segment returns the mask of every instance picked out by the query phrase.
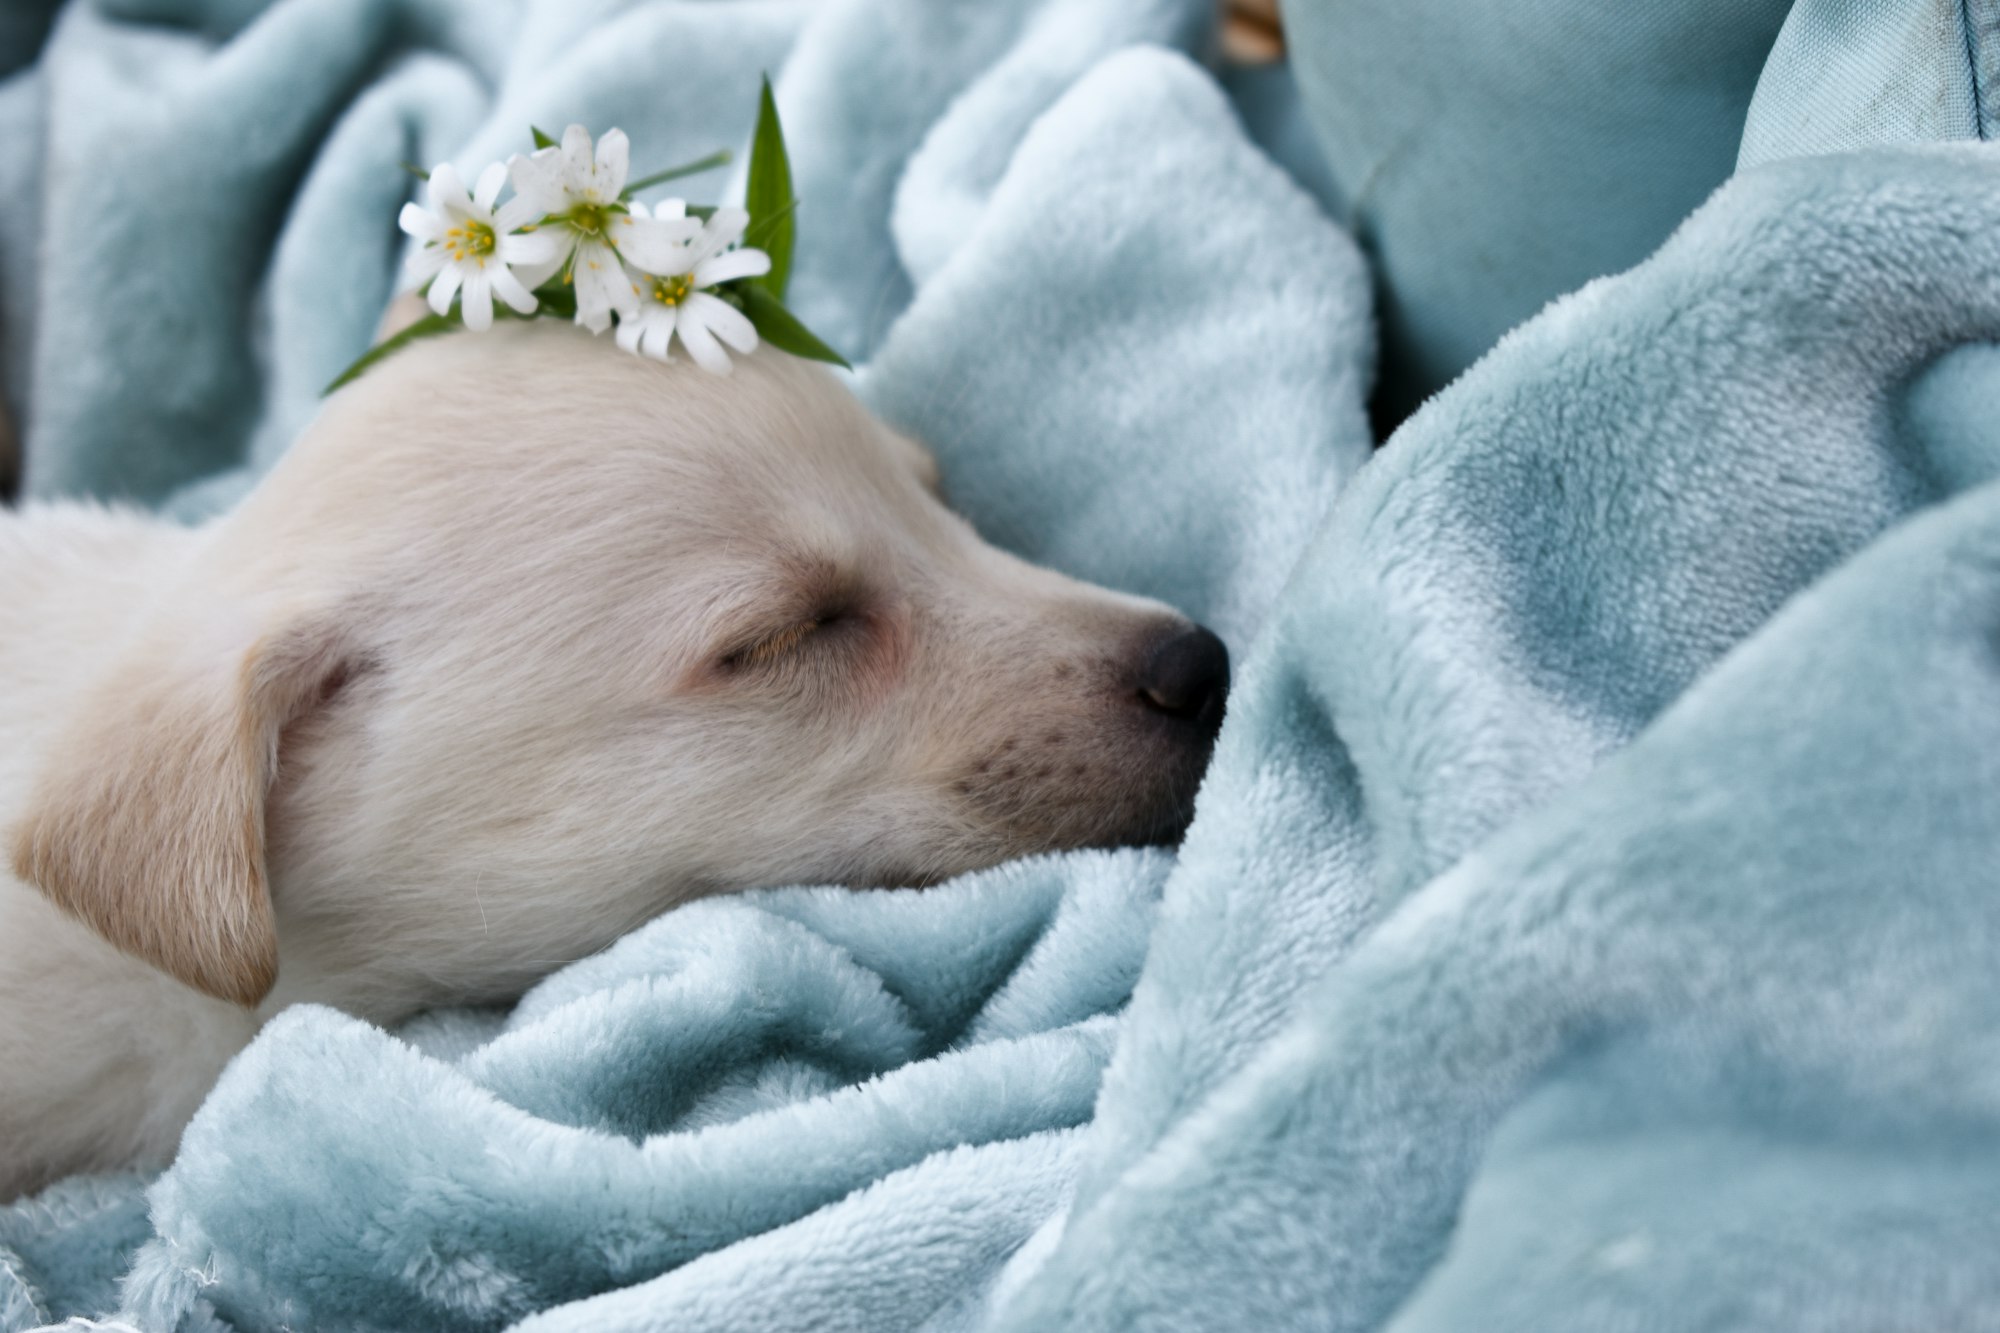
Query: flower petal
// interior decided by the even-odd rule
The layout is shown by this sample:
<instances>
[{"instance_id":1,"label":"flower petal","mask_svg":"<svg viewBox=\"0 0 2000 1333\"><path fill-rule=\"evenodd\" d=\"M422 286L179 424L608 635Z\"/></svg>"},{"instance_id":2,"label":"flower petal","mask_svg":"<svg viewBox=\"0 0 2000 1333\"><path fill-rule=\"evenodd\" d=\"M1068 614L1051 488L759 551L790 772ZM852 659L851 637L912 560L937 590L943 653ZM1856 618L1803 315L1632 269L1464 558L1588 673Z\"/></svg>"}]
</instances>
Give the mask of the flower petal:
<instances>
[{"instance_id":1,"label":"flower petal","mask_svg":"<svg viewBox=\"0 0 2000 1333\"><path fill-rule=\"evenodd\" d=\"M635 304L643 309L647 304L646 293L652 278L635 266L626 263L623 267L625 279L635 294Z\"/></svg>"},{"instance_id":2,"label":"flower petal","mask_svg":"<svg viewBox=\"0 0 2000 1333\"><path fill-rule=\"evenodd\" d=\"M655 218L643 218L634 214L621 217L610 229L619 253L627 260L642 270L664 276L690 272L696 260L695 251L686 243L700 230L699 225L688 219L662 221Z\"/></svg>"},{"instance_id":3,"label":"flower petal","mask_svg":"<svg viewBox=\"0 0 2000 1333\"><path fill-rule=\"evenodd\" d=\"M506 234L514 233L531 224L539 221L545 212L537 203L517 191L516 195L496 211L493 218L493 225L497 231Z\"/></svg>"},{"instance_id":4,"label":"flower petal","mask_svg":"<svg viewBox=\"0 0 2000 1333\"><path fill-rule=\"evenodd\" d=\"M678 325L684 327L678 311L672 307L660 305L648 309L642 333L642 350L648 355L662 361L671 361L671 338Z\"/></svg>"},{"instance_id":5,"label":"flower petal","mask_svg":"<svg viewBox=\"0 0 2000 1333\"><path fill-rule=\"evenodd\" d=\"M472 195L474 203L483 211L490 213L502 187L507 183L508 172L505 163L495 162L487 166L476 180Z\"/></svg>"},{"instance_id":6,"label":"flower petal","mask_svg":"<svg viewBox=\"0 0 2000 1333\"><path fill-rule=\"evenodd\" d=\"M461 312L466 328L475 331L485 331L491 327L493 320L492 287L487 271L475 269L466 274L461 295Z\"/></svg>"},{"instance_id":7,"label":"flower petal","mask_svg":"<svg viewBox=\"0 0 2000 1333\"><path fill-rule=\"evenodd\" d=\"M398 217L399 228L405 233L426 241L435 240L442 236L446 228L445 223L435 215L414 203L405 203Z\"/></svg>"},{"instance_id":8,"label":"flower petal","mask_svg":"<svg viewBox=\"0 0 2000 1333\"><path fill-rule=\"evenodd\" d=\"M705 310L691 301L678 311L677 327L684 347L699 366L710 373L726 375L733 369L730 359L704 321Z\"/></svg>"},{"instance_id":9,"label":"flower petal","mask_svg":"<svg viewBox=\"0 0 2000 1333\"><path fill-rule=\"evenodd\" d=\"M749 223L749 214L742 209L725 207L717 209L707 222L699 246L702 259L719 253L742 236Z\"/></svg>"},{"instance_id":10,"label":"flower petal","mask_svg":"<svg viewBox=\"0 0 2000 1333\"><path fill-rule=\"evenodd\" d=\"M531 155L513 157L509 164L509 175L519 198L529 200L534 211L543 214L562 211L569 206L565 183L565 159L559 151L551 148L539 150Z\"/></svg>"},{"instance_id":11,"label":"flower petal","mask_svg":"<svg viewBox=\"0 0 2000 1333\"><path fill-rule=\"evenodd\" d=\"M439 315L448 314L453 298L458 291L463 274L457 265L449 265L443 268L431 285L427 293L427 300L432 310Z\"/></svg>"},{"instance_id":12,"label":"flower petal","mask_svg":"<svg viewBox=\"0 0 2000 1333\"><path fill-rule=\"evenodd\" d=\"M446 162L434 167L428 179L428 191L432 211L448 221L471 212L472 203L461 179L452 164Z\"/></svg>"},{"instance_id":13,"label":"flower petal","mask_svg":"<svg viewBox=\"0 0 2000 1333\"><path fill-rule=\"evenodd\" d=\"M723 300L705 293L697 292L690 295L685 303L687 311L705 325L707 329L737 351L747 353L756 350L760 342L754 326L745 315Z\"/></svg>"},{"instance_id":14,"label":"flower petal","mask_svg":"<svg viewBox=\"0 0 2000 1333\"><path fill-rule=\"evenodd\" d=\"M492 265L488 271L492 290L509 306L519 314L526 315L534 313L538 305L537 300L530 290L504 265Z\"/></svg>"},{"instance_id":15,"label":"flower petal","mask_svg":"<svg viewBox=\"0 0 2000 1333\"><path fill-rule=\"evenodd\" d=\"M643 314L629 318L620 318L616 327L615 341L620 350L630 353L637 353L640 349L640 342L647 316Z\"/></svg>"},{"instance_id":16,"label":"flower petal","mask_svg":"<svg viewBox=\"0 0 2000 1333\"><path fill-rule=\"evenodd\" d=\"M530 290L538 288L555 276L569 256L567 249L560 249L547 260L540 262L515 263L508 259L518 279Z\"/></svg>"},{"instance_id":17,"label":"flower petal","mask_svg":"<svg viewBox=\"0 0 2000 1333\"><path fill-rule=\"evenodd\" d=\"M652 216L662 221L682 219L687 217L685 199L671 197L661 201L653 207Z\"/></svg>"},{"instance_id":18,"label":"flower petal","mask_svg":"<svg viewBox=\"0 0 2000 1333\"><path fill-rule=\"evenodd\" d=\"M545 264L554 258L558 263L572 245L571 234L552 230L504 235L497 240L495 252L500 261L512 266Z\"/></svg>"},{"instance_id":19,"label":"flower petal","mask_svg":"<svg viewBox=\"0 0 2000 1333\"><path fill-rule=\"evenodd\" d=\"M615 310L622 315L636 311L638 301L614 253L600 242L579 244L572 272L577 300L577 322L597 333L609 326L610 314Z\"/></svg>"},{"instance_id":20,"label":"flower petal","mask_svg":"<svg viewBox=\"0 0 2000 1333\"><path fill-rule=\"evenodd\" d=\"M598 139L595 151L595 185L601 191L603 202L614 202L624 187L629 174L629 139L621 129L613 128Z\"/></svg>"},{"instance_id":21,"label":"flower petal","mask_svg":"<svg viewBox=\"0 0 2000 1333\"><path fill-rule=\"evenodd\" d=\"M436 274L445 266L449 259L447 251L441 245L424 245L411 254L405 265L405 270L409 277L419 284Z\"/></svg>"},{"instance_id":22,"label":"flower petal","mask_svg":"<svg viewBox=\"0 0 2000 1333\"><path fill-rule=\"evenodd\" d=\"M564 188L572 195L582 194L590 189L593 183L593 166L591 137L586 128L578 123L567 127L562 137L560 150L564 173Z\"/></svg>"},{"instance_id":23,"label":"flower petal","mask_svg":"<svg viewBox=\"0 0 2000 1333\"><path fill-rule=\"evenodd\" d=\"M743 277L760 276L770 271L771 261L767 253L758 249L751 248L729 251L702 261L693 269L696 286L706 288Z\"/></svg>"}]
</instances>

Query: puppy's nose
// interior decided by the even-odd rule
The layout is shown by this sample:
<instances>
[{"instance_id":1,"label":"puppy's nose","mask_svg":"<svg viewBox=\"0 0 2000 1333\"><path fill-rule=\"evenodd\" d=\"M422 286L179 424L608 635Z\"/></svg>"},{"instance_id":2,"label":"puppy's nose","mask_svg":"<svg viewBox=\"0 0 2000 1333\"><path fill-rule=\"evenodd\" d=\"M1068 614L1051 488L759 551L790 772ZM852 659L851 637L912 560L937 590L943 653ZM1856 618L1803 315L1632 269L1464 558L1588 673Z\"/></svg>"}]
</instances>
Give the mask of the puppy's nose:
<instances>
[{"instance_id":1,"label":"puppy's nose","mask_svg":"<svg viewBox=\"0 0 2000 1333\"><path fill-rule=\"evenodd\" d=\"M1189 721L1212 733L1219 727L1230 679L1228 650L1218 636L1198 624L1167 639L1156 647L1142 669L1140 689L1141 700L1154 710Z\"/></svg>"}]
</instances>

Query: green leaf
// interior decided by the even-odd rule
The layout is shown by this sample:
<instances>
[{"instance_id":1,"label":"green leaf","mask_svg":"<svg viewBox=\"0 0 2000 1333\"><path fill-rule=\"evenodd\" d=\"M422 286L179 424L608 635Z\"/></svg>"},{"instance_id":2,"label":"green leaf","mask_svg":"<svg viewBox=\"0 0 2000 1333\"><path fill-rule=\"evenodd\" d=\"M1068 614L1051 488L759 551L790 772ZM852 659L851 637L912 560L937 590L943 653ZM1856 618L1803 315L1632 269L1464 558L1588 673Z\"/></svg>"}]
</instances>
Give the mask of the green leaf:
<instances>
[{"instance_id":1,"label":"green leaf","mask_svg":"<svg viewBox=\"0 0 2000 1333\"><path fill-rule=\"evenodd\" d=\"M430 173L421 167L409 161L405 160L399 164L402 169L419 180L428 182Z\"/></svg>"},{"instance_id":2,"label":"green leaf","mask_svg":"<svg viewBox=\"0 0 2000 1333\"><path fill-rule=\"evenodd\" d=\"M456 316L430 313L369 349L329 384L322 392L323 398L355 380L377 363L415 341L447 332L460 326Z\"/></svg>"},{"instance_id":3,"label":"green leaf","mask_svg":"<svg viewBox=\"0 0 2000 1333\"><path fill-rule=\"evenodd\" d=\"M780 227L786 224L796 210L797 203L796 198L779 212L753 222L742 239L742 244L747 247L768 249L766 241Z\"/></svg>"},{"instance_id":4,"label":"green leaf","mask_svg":"<svg viewBox=\"0 0 2000 1333\"><path fill-rule=\"evenodd\" d=\"M557 141L538 128L531 125L531 131L534 147L538 150L557 146Z\"/></svg>"},{"instance_id":5,"label":"green leaf","mask_svg":"<svg viewBox=\"0 0 2000 1333\"><path fill-rule=\"evenodd\" d=\"M639 191L671 180L701 173L727 164L733 160L733 153L725 148L693 162L654 173L629 183L620 195L621 200L629 200Z\"/></svg>"},{"instance_id":6,"label":"green leaf","mask_svg":"<svg viewBox=\"0 0 2000 1333\"><path fill-rule=\"evenodd\" d=\"M769 220L770 226L760 245L771 257L771 270L754 281L780 303L787 288L795 239L794 198L788 155L769 77L763 80L758 117L753 135L745 204L754 226Z\"/></svg>"},{"instance_id":7,"label":"green leaf","mask_svg":"<svg viewBox=\"0 0 2000 1333\"><path fill-rule=\"evenodd\" d=\"M848 369L852 368L844 358L808 330L759 280L751 279L732 285L745 313L762 339L783 351L805 358L834 364Z\"/></svg>"}]
</instances>

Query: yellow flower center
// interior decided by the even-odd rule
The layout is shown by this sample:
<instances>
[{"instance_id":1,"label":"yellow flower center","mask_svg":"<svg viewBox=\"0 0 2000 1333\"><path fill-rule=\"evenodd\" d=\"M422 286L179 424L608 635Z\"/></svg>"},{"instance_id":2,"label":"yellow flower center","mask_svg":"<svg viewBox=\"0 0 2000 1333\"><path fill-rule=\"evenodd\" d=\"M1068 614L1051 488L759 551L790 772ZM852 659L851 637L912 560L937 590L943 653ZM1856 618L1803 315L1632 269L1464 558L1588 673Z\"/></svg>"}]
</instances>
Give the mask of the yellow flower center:
<instances>
[{"instance_id":1,"label":"yellow flower center","mask_svg":"<svg viewBox=\"0 0 2000 1333\"><path fill-rule=\"evenodd\" d=\"M453 260L461 263L470 257L482 265L497 247L497 238L491 226L473 219L465 219L456 227L447 230L442 240Z\"/></svg>"},{"instance_id":2,"label":"yellow flower center","mask_svg":"<svg viewBox=\"0 0 2000 1333\"><path fill-rule=\"evenodd\" d=\"M564 219L571 228L584 235L599 236L604 235L610 212L606 206L595 203L579 203L570 210Z\"/></svg>"},{"instance_id":3,"label":"yellow flower center","mask_svg":"<svg viewBox=\"0 0 2000 1333\"><path fill-rule=\"evenodd\" d=\"M683 302L694 289L694 281L692 273L667 277L651 277L650 284L653 298L668 306L676 306Z\"/></svg>"}]
</instances>

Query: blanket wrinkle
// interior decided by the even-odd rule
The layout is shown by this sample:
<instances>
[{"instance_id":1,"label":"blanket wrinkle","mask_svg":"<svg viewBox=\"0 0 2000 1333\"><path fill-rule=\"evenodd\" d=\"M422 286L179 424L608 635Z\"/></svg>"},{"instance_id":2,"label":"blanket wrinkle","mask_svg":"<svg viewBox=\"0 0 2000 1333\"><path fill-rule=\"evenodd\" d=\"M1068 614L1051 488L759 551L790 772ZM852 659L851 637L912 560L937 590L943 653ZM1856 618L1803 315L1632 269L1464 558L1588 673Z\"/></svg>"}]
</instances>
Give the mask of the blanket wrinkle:
<instances>
[{"instance_id":1,"label":"blanket wrinkle","mask_svg":"<svg viewBox=\"0 0 2000 1333\"><path fill-rule=\"evenodd\" d=\"M1292 667L1250 666L1242 690L1295 689L1304 676L1354 758L1354 811L1381 849L1360 879L1322 883L1310 901L1341 912L1354 933L1317 966L1274 969L1292 1004L1243 1009L1213 1002L1242 988L1238 956L1220 962L1209 944L1223 922L1264 939L1298 927L1297 901L1245 923L1232 894L1269 834L1189 839L1093 1126L1092 1155L1062 1246L1003 1327L1112 1327L1141 1307L1165 1327L1210 1327L1225 1311L1178 1276L1224 1269L1292 1274L1261 1315L1350 1328L1377 1328L1440 1258L1461 1189L1493 1120L1554 1064L1622 1026L1611 997L1641 974L1610 947L1633 938L1667 949L1675 966L1755 989L1759 966L1743 950L1798 934L1784 918L1694 942L1591 896L1664 876L1689 906L1729 917L1713 886L1738 883L1756 906L1787 882L1848 882L1862 858L1832 859L1784 834L1849 830L1823 809L1782 799L1791 788L1903 810L1907 827L1927 828L1934 801L1885 797L1922 765L1872 728L1935 732L1949 711L1881 721L1903 688L1889 671L1861 679L1869 632L1905 643L1929 680L1943 649L1901 629L1846 630L1822 683L1810 655L1784 678L1792 734L1758 735L1732 713L1740 738L1708 740L1715 787L1624 793L1605 757L1651 734L1661 708L1697 709L1717 660L1804 632L1774 614L1939 493L1925 436L1894 428L1908 384L1957 344L2000 337L2000 162L1984 147L1885 152L1765 167L1729 185L1648 263L1555 304L1411 420L1338 505L1261 651ZM1588 933L1555 946L1509 916L1482 922L1455 890L1507 842L1554 821L1563 829L1513 873L1476 877L1519 914L1526 866L1550 882L1546 920ZM1448 923L1455 943L1391 982L1364 965L1412 922ZM1524 996L1484 997L1476 987L1501 964L1573 963ZM1711 865L1698 813L1721 806L1761 835L1731 839L1736 865ZM1588 870L1587 852L1627 825L1648 872ZM1580 792L1602 795L1569 825L1547 810ZM1803 1034L1743 995L1739 1019ZM1214 787L1248 759L1241 744L1219 750ZM1804 766L1808 742L1867 757ZM1289 729L1267 729L1257 747L1282 753L1299 745ZM1296 1217L1298 1225L1253 1232L1250 1217ZM1317 835L1343 850L1360 836L1335 827Z\"/></svg>"},{"instance_id":2,"label":"blanket wrinkle","mask_svg":"<svg viewBox=\"0 0 2000 1333\"><path fill-rule=\"evenodd\" d=\"M1013 47L959 95L931 127L901 173L890 218L900 263L915 285L930 282L977 225L1029 127L1091 67L1122 48L1146 44L1198 50L1213 25L1213 5L1203 0L1073 0L1061 6L1043 6L1032 12Z\"/></svg>"},{"instance_id":3,"label":"blanket wrinkle","mask_svg":"<svg viewBox=\"0 0 2000 1333\"><path fill-rule=\"evenodd\" d=\"M1217 628L1240 665L1227 720L1183 846L1031 857L917 892L785 887L689 904L551 976L508 1010L439 1011L391 1033L322 1008L283 1013L225 1073L164 1174L73 1179L0 1209L0 1333L42 1326L203 1333L273 1330L1060 1329L1929 1330L1990 1327L2000 1306L2000 1089L1994 1082L2000 763L2000 149L1857 110L1857 99L1956 67L1931 41L1935 5L1862 16L1883 41L1850 81L1809 78L1846 6L1800 0L1763 69L1737 175L1637 266L1582 286L1515 327L1372 454L1364 407L1376 362L1372 287L1385 264L1403 333L1478 350L1407 301L1465 278L1447 264L1409 288L1412 256L1476 229L1489 250L1520 230L1462 180L1436 235L1407 211L1436 181L1413 159L1367 209L1377 272L1336 224L1357 144L1327 136L1315 168L1289 82L1205 70L1203 8L1182 0L358 0L76 0L34 65L0 86L0 122L35 148L0 165L8 236L45 238L42 267L2 254L9 384L27 419L28 492L134 497L191 520L225 507L282 453L328 378L364 345L394 278L401 156L475 164L518 148L527 124L620 124L664 164L744 140L758 74L773 71L801 195L798 311L857 360L856 391L938 455L953 502L1000 544L1078 576L1169 599ZM1690 5L1583 28L1729 58L1658 105L1721 88L1689 125L1729 120L1782 5L1731 18ZM1395 79L1379 6L1336 60L1314 37L1334 7L1298 5L1298 71L1323 108ZM1620 243L1668 230L1658 207L1730 145L1709 141L1668 151L1644 189L1592 202ZM1508 301L1569 257L1491 251ZM108 189L154 213L93 231ZM1481 166L1532 181L1544 142ZM1328 97L1329 68L1370 75Z\"/></svg>"},{"instance_id":4,"label":"blanket wrinkle","mask_svg":"<svg viewBox=\"0 0 2000 1333\"><path fill-rule=\"evenodd\" d=\"M963 497L989 539L1084 578L1167 599L1241 648L1258 632L1292 567L1340 488L1369 455L1363 401L1370 367L1367 275L1352 244L1332 228L1311 196L1239 137L1223 152L1197 154L1186 149L1235 117L1211 80L1161 51L1138 46L1101 62L1050 114L1032 124L982 221L922 291L861 376L861 392L884 417L933 446L954 497ZM1060 342L1064 382L1092 386L1074 394L1053 387L1044 360L978 359L989 330L960 316L965 309L1016 310L1023 338ZM1318 419L1300 423L1292 394L1244 395L1239 388L1249 382L1316 388ZM1017 438L1071 440L1057 485L1046 456L1007 445ZM998 393L1006 409L991 414L956 411L976 366L980 393ZM1210 198L1260 199L1264 213L1222 221L1206 216ZM1162 475L1160 442L1176 438L1203 442L1174 460L1185 476ZM1118 173L1104 170L1105 157L1128 143L1152 146ZM1132 476L1149 476L1149 504L1131 504ZM1205 321L1189 318L1195 293L1211 293ZM1179 367L1172 392L1160 387L1163 364ZM1132 291L1116 300L1091 300L1091 291ZM1255 459L1248 472L1223 460Z\"/></svg>"},{"instance_id":5,"label":"blanket wrinkle","mask_svg":"<svg viewBox=\"0 0 2000 1333\"><path fill-rule=\"evenodd\" d=\"M1017 41L1039 6L1031 0L940 6L920 0L827 0L788 58L779 80L780 109L794 126L801 120L792 108L809 107L824 133L795 138L792 154L795 190L811 211L812 226L800 226L788 301L803 320L861 364L912 296L912 283L889 243L888 226L898 180L925 136L966 87Z\"/></svg>"},{"instance_id":6,"label":"blanket wrinkle","mask_svg":"<svg viewBox=\"0 0 2000 1333\"><path fill-rule=\"evenodd\" d=\"M1106 1016L905 1066L875 1081L768 1108L737 1119L639 1142L547 1121L500 1101L456 1069L425 1059L387 1035L331 1012L301 1005L274 1020L271 1034L234 1064L187 1138L178 1166L150 1193L155 1225L216 1275L204 1298L239 1327L245 1314L311 1326L481 1328L648 1278L745 1237L795 1220L879 1178L951 1147L1009 1137L1022 1125L1064 1128L1086 1121L1114 1027ZM353 1252L321 1255L306 1274L268 1263L259 1246L318 1228L358 1237ZM245 1139L244 1121L268 1122L273 1105L284 1105L285 1132ZM313 1170L283 1171L300 1132L311 1134ZM367 1078L365 1097L328 1100L319 1090ZM158 1292L127 1283L127 1306L158 1306ZM398 1181L435 1181L430 1190L408 1197ZM398 1132L413 1118L443 1132ZM234 1200L225 1214L210 1205L222 1196Z\"/></svg>"}]
</instances>

